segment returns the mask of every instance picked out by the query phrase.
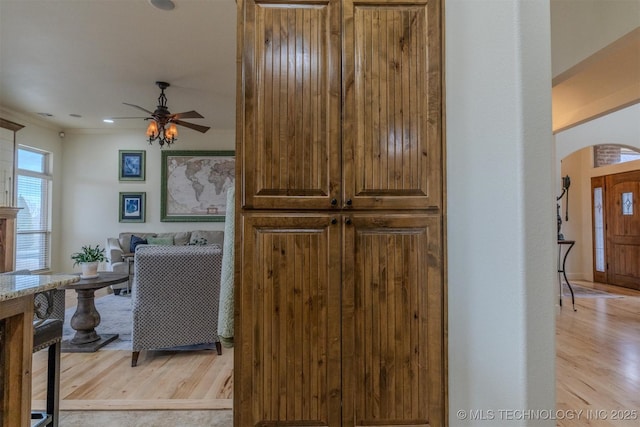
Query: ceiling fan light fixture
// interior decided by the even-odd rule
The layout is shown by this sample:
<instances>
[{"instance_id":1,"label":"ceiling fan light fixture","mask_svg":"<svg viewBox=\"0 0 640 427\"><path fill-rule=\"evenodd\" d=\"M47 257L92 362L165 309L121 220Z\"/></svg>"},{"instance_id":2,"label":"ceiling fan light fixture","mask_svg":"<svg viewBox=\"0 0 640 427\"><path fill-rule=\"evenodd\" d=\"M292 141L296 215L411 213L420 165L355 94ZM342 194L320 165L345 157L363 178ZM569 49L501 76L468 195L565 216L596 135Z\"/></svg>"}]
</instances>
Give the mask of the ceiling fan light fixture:
<instances>
[{"instance_id":1,"label":"ceiling fan light fixture","mask_svg":"<svg viewBox=\"0 0 640 427\"><path fill-rule=\"evenodd\" d=\"M183 121L182 118L205 118L194 110L175 114L171 114L167 106L167 99L164 90L170 86L168 82L156 81L156 85L160 88L161 92L158 101L157 109L153 112L135 104L123 103L148 113L150 116L143 119L150 121L146 130L146 135L150 145L157 140L161 148L165 145L170 145L177 141L178 132L176 126L184 126L199 132L204 133L211 128ZM122 119L127 118L137 118L135 117L118 117Z\"/></svg>"},{"instance_id":2,"label":"ceiling fan light fixture","mask_svg":"<svg viewBox=\"0 0 640 427\"><path fill-rule=\"evenodd\" d=\"M165 144L169 146L174 143L177 139L178 132L175 124L171 123L165 128L166 123L161 123L156 121L152 119L149 124L146 133L150 146L154 141L158 141L161 149Z\"/></svg>"},{"instance_id":3,"label":"ceiling fan light fixture","mask_svg":"<svg viewBox=\"0 0 640 427\"><path fill-rule=\"evenodd\" d=\"M146 131L146 135L150 138L150 141L158 137L158 128L157 123L153 119L149 124Z\"/></svg>"},{"instance_id":4,"label":"ceiling fan light fixture","mask_svg":"<svg viewBox=\"0 0 640 427\"><path fill-rule=\"evenodd\" d=\"M171 123L168 128L165 132L165 136L173 140L177 138L178 134L178 131L176 125L173 123Z\"/></svg>"}]
</instances>

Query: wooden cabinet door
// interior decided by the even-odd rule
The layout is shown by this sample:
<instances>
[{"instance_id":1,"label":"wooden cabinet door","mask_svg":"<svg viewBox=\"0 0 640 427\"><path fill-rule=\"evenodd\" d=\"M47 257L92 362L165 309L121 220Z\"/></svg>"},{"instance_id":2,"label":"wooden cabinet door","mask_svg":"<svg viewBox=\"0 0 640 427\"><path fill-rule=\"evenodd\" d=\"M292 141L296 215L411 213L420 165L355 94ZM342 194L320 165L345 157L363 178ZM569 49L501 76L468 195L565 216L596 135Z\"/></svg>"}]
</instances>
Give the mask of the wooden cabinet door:
<instances>
[{"instance_id":1,"label":"wooden cabinet door","mask_svg":"<svg viewBox=\"0 0 640 427\"><path fill-rule=\"evenodd\" d=\"M345 0L343 8L344 21L343 52L344 75L343 90L344 101L343 146L344 201L347 206L359 209L379 208L402 209L435 208L441 207L442 164L441 71L440 1L392 0Z\"/></svg>"},{"instance_id":2,"label":"wooden cabinet door","mask_svg":"<svg viewBox=\"0 0 640 427\"><path fill-rule=\"evenodd\" d=\"M441 219L439 215L414 214L355 214L346 216L344 253L342 302L343 308L343 426L385 425L444 426L444 401L445 389L443 309L444 299L442 268Z\"/></svg>"},{"instance_id":3,"label":"wooden cabinet door","mask_svg":"<svg viewBox=\"0 0 640 427\"><path fill-rule=\"evenodd\" d=\"M280 2L253 0L239 0L239 52L241 63L239 69L237 157L242 160L241 177L243 184L241 203L244 208L267 209L327 209L339 207L341 173L340 168L341 61L340 56L340 0L301 0L289 2Z\"/></svg>"},{"instance_id":4,"label":"wooden cabinet door","mask_svg":"<svg viewBox=\"0 0 640 427\"><path fill-rule=\"evenodd\" d=\"M340 269L341 223L328 214L275 214L242 214L241 219L241 278L236 295L241 317L234 330L239 343L235 350L236 380L234 384L235 426L292 425L319 426L340 426L341 419Z\"/></svg>"}]
</instances>

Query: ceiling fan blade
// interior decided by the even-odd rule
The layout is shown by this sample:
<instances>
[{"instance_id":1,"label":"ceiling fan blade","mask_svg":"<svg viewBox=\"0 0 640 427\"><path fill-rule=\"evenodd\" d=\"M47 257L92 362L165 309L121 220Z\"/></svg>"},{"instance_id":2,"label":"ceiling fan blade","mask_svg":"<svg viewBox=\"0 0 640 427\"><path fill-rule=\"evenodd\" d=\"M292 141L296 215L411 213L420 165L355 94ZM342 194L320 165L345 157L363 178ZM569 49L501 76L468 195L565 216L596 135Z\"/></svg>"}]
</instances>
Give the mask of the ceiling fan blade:
<instances>
[{"instance_id":1,"label":"ceiling fan blade","mask_svg":"<svg viewBox=\"0 0 640 427\"><path fill-rule=\"evenodd\" d=\"M144 108L134 104L126 103L123 102L123 104L136 108L145 112L151 115L154 113Z\"/></svg>"},{"instance_id":2,"label":"ceiling fan blade","mask_svg":"<svg viewBox=\"0 0 640 427\"><path fill-rule=\"evenodd\" d=\"M109 118L113 120L128 119L147 119L150 117L144 117L141 116L137 117L111 117Z\"/></svg>"},{"instance_id":3,"label":"ceiling fan blade","mask_svg":"<svg viewBox=\"0 0 640 427\"><path fill-rule=\"evenodd\" d=\"M210 127L195 124L187 122L184 122L180 120L172 120L172 122L178 125L186 127L203 133L207 132L210 128Z\"/></svg>"},{"instance_id":4,"label":"ceiling fan blade","mask_svg":"<svg viewBox=\"0 0 640 427\"><path fill-rule=\"evenodd\" d=\"M176 119L185 119L200 118L204 118L202 115L197 112L193 110L189 111L175 114L171 115Z\"/></svg>"}]
</instances>

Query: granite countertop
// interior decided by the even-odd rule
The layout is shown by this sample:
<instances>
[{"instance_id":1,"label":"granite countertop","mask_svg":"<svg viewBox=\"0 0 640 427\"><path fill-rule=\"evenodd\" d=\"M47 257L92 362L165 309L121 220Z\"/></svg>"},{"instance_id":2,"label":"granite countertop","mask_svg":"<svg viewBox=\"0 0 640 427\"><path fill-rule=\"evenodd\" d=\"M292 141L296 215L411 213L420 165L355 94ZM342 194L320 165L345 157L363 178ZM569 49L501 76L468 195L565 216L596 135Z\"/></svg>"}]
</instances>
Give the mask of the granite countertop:
<instances>
[{"instance_id":1,"label":"granite countertop","mask_svg":"<svg viewBox=\"0 0 640 427\"><path fill-rule=\"evenodd\" d=\"M4 301L57 288L75 282L79 280L79 276L75 275L0 275L0 301Z\"/></svg>"}]
</instances>

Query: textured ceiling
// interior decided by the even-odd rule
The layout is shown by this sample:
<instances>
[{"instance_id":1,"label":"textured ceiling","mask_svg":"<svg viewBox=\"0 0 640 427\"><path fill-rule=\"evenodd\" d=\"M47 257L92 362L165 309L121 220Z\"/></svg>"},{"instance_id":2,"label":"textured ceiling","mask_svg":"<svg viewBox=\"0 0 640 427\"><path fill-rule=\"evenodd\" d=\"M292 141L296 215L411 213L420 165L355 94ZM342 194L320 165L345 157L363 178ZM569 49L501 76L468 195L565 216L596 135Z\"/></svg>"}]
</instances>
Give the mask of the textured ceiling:
<instances>
[{"instance_id":1,"label":"textured ceiling","mask_svg":"<svg viewBox=\"0 0 640 427\"><path fill-rule=\"evenodd\" d=\"M552 101L553 115L553 131L557 132L577 125L620 109L640 102L640 26L553 79Z\"/></svg>"},{"instance_id":2,"label":"textured ceiling","mask_svg":"<svg viewBox=\"0 0 640 427\"><path fill-rule=\"evenodd\" d=\"M155 8L146 0L0 0L0 106L34 117L40 112L54 115L43 119L59 130L126 128L146 128L143 120L119 120L112 125L101 122L105 117L144 116L143 112L122 104L128 102L154 111L159 93L154 81L162 80L171 84L166 93L171 113L197 110L205 119L190 119L194 123L221 129L234 129L235 112L236 4L234 0L174 0L174 11L163 11ZM640 37L626 38L625 53L607 48L554 79L553 104L554 130L567 128L616 109L635 97L628 92L640 86L639 58L640 54Z\"/></svg>"},{"instance_id":3,"label":"textured ceiling","mask_svg":"<svg viewBox=\"0 0 640 427\"><path fill-rule=\"evenodd\" d=\"M205 118L186 120L219 129L234 129L235 115L236 3L232 0L173 0L176 6L173 11L163 11L155 8L146 0L0 0L0 106L35 117L37 113L54 114L45 120L61 130L113 128L118 127L146 128L144 120L119 120L111 126L101 121L109 116L145 116L144 112L122 104L131 103L153 111L160 93L154 81L166 81L172 85L165 91L171 113L196 110ZM80 118L69 116L78 113Z\"/></svg>"}]
</instances>

